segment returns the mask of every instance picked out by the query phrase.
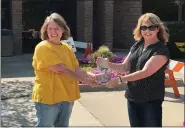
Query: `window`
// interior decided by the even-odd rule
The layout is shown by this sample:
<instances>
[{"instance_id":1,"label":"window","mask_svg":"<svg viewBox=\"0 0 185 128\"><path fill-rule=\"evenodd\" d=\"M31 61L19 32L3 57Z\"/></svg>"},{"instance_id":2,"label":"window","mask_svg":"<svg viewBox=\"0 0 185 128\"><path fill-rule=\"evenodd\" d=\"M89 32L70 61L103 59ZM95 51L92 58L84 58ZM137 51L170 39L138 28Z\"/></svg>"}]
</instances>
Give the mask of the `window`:
<instances>
[{"instance_id":1,"label":"window","mask_svg":"<svg viewBox=\"0 0 185 128\"><path fill-rule=\"evenodd\" d=\"M10 15L11 11L10 4L11 4L10 0L2 0L1 15L1 25L2 27L0 28L5 29L11 29L11 20Z\"/></svg>"},{"instance_id":2,"label":"window","mask_svg":"<svg viewBox=\"0 0 185 128\"><path fill-rule=\"evenodd\" d=\"M184 20L185 22L184 14L185 16L184 2L185 0L181 0L182 4L183 8L182 6L182 11L178 11L179 5L177 1L179 0L152 0L154 1L148 0L143 0L143 13L150 12L151 12L157 15L161 18L162 21L178 21L178 13L182 13L181 16L182 16L182 20Z\"/></svg>"},{"instance_id":3,"label":"window","mask_svg":"<svg viewBox=\"0 0 185 128\"><path fill-rule=\"evenodd\" d=\"M183 3L182 8L182 20L185 21L185 3Z\"/></svg>"}]
</instances>

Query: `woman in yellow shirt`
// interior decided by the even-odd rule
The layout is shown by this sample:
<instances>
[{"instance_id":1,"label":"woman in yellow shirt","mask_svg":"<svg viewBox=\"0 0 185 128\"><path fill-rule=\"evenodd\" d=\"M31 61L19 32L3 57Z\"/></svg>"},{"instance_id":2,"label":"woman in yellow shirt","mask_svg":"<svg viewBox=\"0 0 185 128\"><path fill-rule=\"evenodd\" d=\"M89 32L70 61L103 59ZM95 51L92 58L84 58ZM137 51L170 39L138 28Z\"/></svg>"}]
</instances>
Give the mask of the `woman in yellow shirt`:
<instances>
[{"instance_id":1,"label":"woman in yellow shirt","mask_svg":"<svg viewBox=\"0 0 185 128\"><path fill-rule=\"evenodd\" d=\"M38 121L36 126L41 127L50 127L54 126L59 127L67 127L69 123L69 119L73 108L74 101L80 98L80 93L78 85L78 81L84 82L92 87L98 87L98 84L92 79L90 77L87 73L80 68L78 62L74 53L71 46L67 44L59 41L62 40L67 40L70 36L70 30L65 21L59 14L54 13L47 17L41 29L41 37L42 41L37 45L34 52L32 65L33 65L35 76L35 82L32 95L32 101L35 102L36 113Z\"/></svg>"}]
</instances>

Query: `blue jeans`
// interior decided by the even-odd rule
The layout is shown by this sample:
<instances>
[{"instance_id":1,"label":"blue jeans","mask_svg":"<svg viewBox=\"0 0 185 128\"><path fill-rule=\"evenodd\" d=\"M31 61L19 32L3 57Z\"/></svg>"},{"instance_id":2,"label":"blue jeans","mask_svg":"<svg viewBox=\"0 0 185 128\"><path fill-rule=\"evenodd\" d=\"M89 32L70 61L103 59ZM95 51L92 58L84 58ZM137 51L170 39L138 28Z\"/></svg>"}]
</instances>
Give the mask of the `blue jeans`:
<instances>
[{"instance_id":1,"label":"blue jeans","mask_svg":"<svg viewBox=\"0 0 185 128\"><path fill-rule=\"evenodd\" d=\"M38 119L38 123L37 121L36 127L68 127L69 125L69 119L71 115L72 110L74 103L75 102L60 102L56 104L51 105L35 102L36 114L36 115Z\"/></svg>"},{"instance_id":2,"label":"blue jeans","mask_svg":"<svg viewBox=\"0 0 185 128\"><path fill-rule=\"evenodd\" d=\"M130 122L130 126L133 127L162 127L162 102L164 102L160 100L156 100L145 103L138 103L127 100L128 106L128 113Z\"/></svg>"}]
</instances>

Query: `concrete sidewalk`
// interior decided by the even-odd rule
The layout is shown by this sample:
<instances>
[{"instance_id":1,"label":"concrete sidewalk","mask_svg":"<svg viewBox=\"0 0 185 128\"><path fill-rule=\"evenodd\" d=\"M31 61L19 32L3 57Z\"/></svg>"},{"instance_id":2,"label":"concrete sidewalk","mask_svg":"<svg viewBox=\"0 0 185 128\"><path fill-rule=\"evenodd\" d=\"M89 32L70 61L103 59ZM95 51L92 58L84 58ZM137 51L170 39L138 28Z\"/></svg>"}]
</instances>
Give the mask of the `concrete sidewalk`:
<instances>
[{"instance_id":1,"label":"concrete sidewalk","mask_svg":"<svg viewBox=\"0 0 185 128\"><path fill-rule=\"evenodd\" d=\"M92 88L91 92L81 92L81 98L75 102L73 110L70 121L70 126L95 126L93 127L102 126L129 126L129 123L127 109L127 102L124 96L125 91L124 90L94 91L94 93ZM31 102L31 97L26 97L22 98L19 98L7 100L1 100L1 121L2 126L10 127L14 126L22 126L33 127L36 123L36 114L33 102ZM175 100L172 88L166 88L166 95L165 100L163 104L163 126L181 126L181 124L184 120L184 86L181 85L182 81L178 81L179 89L181 98ZM4 78L2 82L6 80Z\"/></svg>"},{"instance_id":2,"label":"concrete sidewalk","mask_svg":"<svg viewBox=\"0 0 185 128\"><path fill-rule=\"evenodd\" d=\"M126 100L124 96L125 91L124 86L113 89L102 88L94 89L88 87L84 85L80 87L81 91L81 99L75 102L74 108L72 114L70 121L70 126L125 126L129 126ZM36 121L35 111L33 103L31 101L31 97L26 97L24 98L13 99L7 100L3 100L1 104L1 115L3 126L34 126ZM1 82L18 80L21 81L33 81L34 77L33 70L31 65L32 59L32 54L28 55L24 55L11 57L2 57L1 62L2 60L2 64L1 73L2 77ZM181 124L184 120L184 85L182 80L178 79L178 88L180 92L180 98L178 99L174 98L173 91L171 87L166 87L166 95L165 100L163 106L163 126L181 126ZM78 54L78 57L80 57L84 54Z\"/></svg>"},{"instance_id":3,"label":"concrete sidewalk","mask_svg":"<svg viewBox=\"0 0 185 128\"><path fill-rule=\"evenodd\" d=\"M115 91L111 92L97 92L85 93L81 93L82 98L79 101L88 111L94 115L97 120L103 124L103 126L130 126L129 123L128 119L127 106L127 102L124 96L125 91ZM184 87L179 87L180 95L181 93L181 98L179 99L174 99L173 92L171 88L167 88L166 91L166 95L165 100L163 104L163 126L181 126L182 121L184 121Z\"/></svg>"}]
</instances>

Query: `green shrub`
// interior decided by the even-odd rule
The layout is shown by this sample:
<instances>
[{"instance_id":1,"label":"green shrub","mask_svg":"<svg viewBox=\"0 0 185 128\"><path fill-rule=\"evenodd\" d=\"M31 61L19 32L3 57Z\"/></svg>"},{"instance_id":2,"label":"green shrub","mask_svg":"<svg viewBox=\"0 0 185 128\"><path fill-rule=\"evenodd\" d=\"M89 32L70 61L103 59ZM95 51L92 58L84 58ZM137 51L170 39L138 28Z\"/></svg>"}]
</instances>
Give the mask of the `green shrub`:
<instances>
[{"instance_id":1,"label":"green shrub","mask_svg":"<svg viewBox=\"0 0 185 128\"><path fill-rule=\"evenodd\" d=\"M184 42L185 40L185 22L181 23L177 23L169 24L166 26L168 27L170 36L169 39L170 42Z\"/></svg>"},{"instance_id":2,"label":"green shrub","mask_svg":"<svg viewBox=\"0 0 185 128\"><path fill-rule=\"evenodd\" d=\"M89 62L90 63L94 64L95 65L96 65L96 61L97 57L109 58L110 61L115 55L110 51L110 49L106 46L100 46L98 50L88 56Z\"/></svg>"}]
</instances>

